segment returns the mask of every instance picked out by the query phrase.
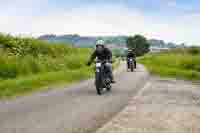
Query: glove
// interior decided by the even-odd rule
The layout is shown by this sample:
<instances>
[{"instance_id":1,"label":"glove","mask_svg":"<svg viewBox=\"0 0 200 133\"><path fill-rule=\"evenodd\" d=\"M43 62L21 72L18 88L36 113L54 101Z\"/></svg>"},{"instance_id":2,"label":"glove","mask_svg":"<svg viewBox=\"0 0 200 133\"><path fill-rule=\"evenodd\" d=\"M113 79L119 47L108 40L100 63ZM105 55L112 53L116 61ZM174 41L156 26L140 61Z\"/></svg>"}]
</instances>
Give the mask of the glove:
<instances>
[{"instance_id":1,"label":"glove","mask_svg":"<svg viewBox=\"0 0 200 133\"><path fill-rule=\"evenodd\" d=\"M91 62L89 62L88 61L87 66L90 66L91 64Z\"/></svg>"},{"instance_id":2,"label":"glove","mask_svg":"<svg viewBox=\"0 0 200 133\"><path fill-rule=\"evenodd\" d=\"M113 62L113 60L111 58L108 62L112 64Z\"/></svg>"}]
</instances>

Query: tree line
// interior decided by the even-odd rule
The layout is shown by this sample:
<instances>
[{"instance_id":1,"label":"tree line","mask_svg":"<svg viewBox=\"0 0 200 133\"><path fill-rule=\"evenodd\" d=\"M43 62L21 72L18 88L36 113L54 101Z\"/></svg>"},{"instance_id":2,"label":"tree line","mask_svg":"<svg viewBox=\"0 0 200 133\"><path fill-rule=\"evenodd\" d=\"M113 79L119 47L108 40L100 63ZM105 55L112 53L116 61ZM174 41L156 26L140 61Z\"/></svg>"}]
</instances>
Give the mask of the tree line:
<instances>
[{"instance_id":1,"label":"tree line","mask_svg":"<svg viewBox=\"0 0 200 133\"><path fill-rule=\"evenodd\" d=\"M134 49L137 56L142 56L146 53L149 52L150 45L146 38L144 36L140 35L136 35L134 36L129 36L127 39L126 43L128 48L130 49Z\"/></svg>"}]
</instances>

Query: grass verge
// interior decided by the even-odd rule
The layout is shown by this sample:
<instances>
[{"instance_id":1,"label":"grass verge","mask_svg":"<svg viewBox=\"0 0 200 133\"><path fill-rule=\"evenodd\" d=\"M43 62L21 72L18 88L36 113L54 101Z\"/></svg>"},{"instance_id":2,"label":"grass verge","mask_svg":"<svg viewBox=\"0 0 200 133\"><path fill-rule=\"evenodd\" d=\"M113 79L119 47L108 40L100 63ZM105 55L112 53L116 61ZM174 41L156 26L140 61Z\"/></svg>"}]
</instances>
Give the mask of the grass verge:
<instances>
[{"instance_id":1,"label":"grass verge","mask_svg":"<svg viewBox=\"0 0 200 133\"><path fill-rule=\"evenodd\" d=\"M92 76L92 72L88 67L87 71L86 69L82 69L71 71L67 71L51 72L43 74L40 74L34 75L27 77L22 77L15 79L10 79L0 82L0 98L2 99L10 97L13 97L26 94L29 93L41 90L48 89L47 85L48 86L61 84L65 84L66 85L76 81L84 80Z\"/></svg>"},{"instance_id":2,"label":"grass verge","mask_svg":"<svg viewBox=\"0 0 200 133\"><path fill-rule=\"evenodd\" d=\"M175 53L173 49L173 53L172 53L169 51L164 53L148 54L138 59L138 62L142 64L153 74L157 74L161 76L168 77L173 77L185 79L190 80L200 80L200 58L199 54L195 54L181 53Z\"/></svg>"}]
</instances>

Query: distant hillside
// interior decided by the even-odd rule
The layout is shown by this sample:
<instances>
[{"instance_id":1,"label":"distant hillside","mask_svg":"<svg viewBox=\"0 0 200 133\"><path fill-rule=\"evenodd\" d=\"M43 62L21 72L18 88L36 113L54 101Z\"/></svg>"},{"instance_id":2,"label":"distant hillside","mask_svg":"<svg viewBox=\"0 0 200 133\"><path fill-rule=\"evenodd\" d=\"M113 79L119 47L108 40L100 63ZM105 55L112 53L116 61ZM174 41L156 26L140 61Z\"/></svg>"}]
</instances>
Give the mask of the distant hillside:
<instances>
[{"instance_id":1,"label":"distant hillside","mask_svg":"<svg viewBox=\"0 0 200 133\"><path fill-rule=\"evenodd\" d=\"M108 44L116 45L116 47L124 47L126 46L126 42L127 36L109 36L99 37L101 36L91 37L92 36L85 37L78 35L74 34L76 35L44 35L39 37L40 40L43 40L51 42L60 42L69 43L79 47L94 47L94 45L97 39L103 39ZM178 46L174 43L167 43L162 40L152 39L150 39L149 42L151 46L151 47L168 48L173 48Z\"/></svg>"},{"instance_id":2,"label":"distant hillside","mask_svg":"<svg viewBox=\"0 0 200 133\"><path fill-rule=\"evenodd\" d=\"M97 36L99 37L91 37L90 35L90 37L75 35L59 35L61 36L53 35L45 35L41 36L37 39L44 40L50 42L60 42L69 43L79 47L93 47L97 39L102 39L108 44L114 44L120 46L125 46L126 44L126 38L128 37L124 36L107 36L103 37Z\"/></svg>"},{"instance_id":3,"label":"distant hillside","mask_svg":"<svg viewBox=\"0 0 200 133\"><path fill-rule=\"evenodd\" d=\"M176 48L177 46L177 44L171 42L169 43L164 42L163 40L151 39L150 38L149 42L151 45L151 47L166 48Z\"/></svg>"}]
</instances>

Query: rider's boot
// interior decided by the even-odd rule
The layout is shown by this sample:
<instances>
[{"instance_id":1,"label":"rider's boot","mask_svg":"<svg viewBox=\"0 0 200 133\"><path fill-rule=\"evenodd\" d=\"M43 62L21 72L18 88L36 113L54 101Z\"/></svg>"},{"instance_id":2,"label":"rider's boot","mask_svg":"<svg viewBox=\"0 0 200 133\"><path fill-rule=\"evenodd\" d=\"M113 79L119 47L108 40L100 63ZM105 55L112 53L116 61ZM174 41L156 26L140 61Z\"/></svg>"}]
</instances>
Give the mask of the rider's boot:
<instances>
[{"instance_id":1,"label":"rider's boot","mask_svg":"<svg viewBox=\"0 0 200 133\"><path fill-rule=\"evenodd\" d=\"M113 74L111 77L111 83L113 83L113 84L117 82L114 80Z\"/></svg>"},{"instance_id":2,"label":"rider's boot","mask_svg":"<svg viewBox=\"0 0 200 133\"><path fill-rule=\"evenodd\" d=\"M117 82L115 80L111 80L111 84L112 82L113 84Z\"/></svg>"}]
</instances>

